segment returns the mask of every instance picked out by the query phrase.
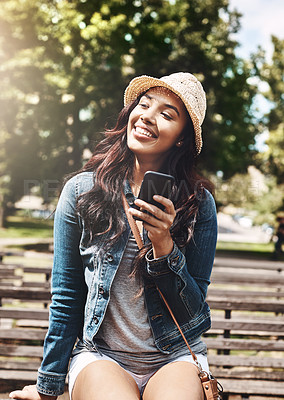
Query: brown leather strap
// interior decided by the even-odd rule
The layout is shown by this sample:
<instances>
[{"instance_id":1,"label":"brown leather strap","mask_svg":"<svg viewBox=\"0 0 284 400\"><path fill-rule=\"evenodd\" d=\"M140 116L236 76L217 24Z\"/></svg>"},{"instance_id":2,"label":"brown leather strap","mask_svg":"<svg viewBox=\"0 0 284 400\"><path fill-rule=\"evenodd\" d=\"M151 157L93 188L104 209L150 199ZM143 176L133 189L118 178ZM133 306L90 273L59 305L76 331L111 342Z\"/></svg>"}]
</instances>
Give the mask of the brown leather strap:
<instances>
[{"instance_id":1,"label":"brown leather strap","mask_svg":"<svg viewBox=\"0 0 284 400\"><path fill-rule=\"evenodd\" d=\"M129 208L130 208L125 196L122 192L122 197L123 205L129 224L139 249L143 248L143 244L136 222L133 217L129 212ZM182 337L188 348L192 356L194 361L197 365L201 371L201 367L199 363L196 356L189 346L188 342L183 333L169 305L164 296L158 287L157 288L157 289L167 308Z\"/></svg>"},{"instance_id":2,"label":"brown leather strap","mask_svg":"<svg viewBox=\"0 0 284 400\"><path fill-rule=\"evenodd\" d=\"M164 296L159 288L157 286L157 289L165 304L168 309L169 312L179 331L190 352L192 356L195 363L198 363L197 358L195 354L191 349L186 338L185 337L170 307Z\"/></svg>"},{"instance_id":3,"label":"brown leather strap","mask_svg":"<svg viewBox=\"0 0 284 400\"><path fill-rule=\"evenodd\" d=\"M138 227L133 217L129 212L129 209L130 207L124 194L125 193L122 193L122 197L123 205L128 221L138 247L140 249L143 247L143 243L140 235Z\"/></svg>"}]
</instances>

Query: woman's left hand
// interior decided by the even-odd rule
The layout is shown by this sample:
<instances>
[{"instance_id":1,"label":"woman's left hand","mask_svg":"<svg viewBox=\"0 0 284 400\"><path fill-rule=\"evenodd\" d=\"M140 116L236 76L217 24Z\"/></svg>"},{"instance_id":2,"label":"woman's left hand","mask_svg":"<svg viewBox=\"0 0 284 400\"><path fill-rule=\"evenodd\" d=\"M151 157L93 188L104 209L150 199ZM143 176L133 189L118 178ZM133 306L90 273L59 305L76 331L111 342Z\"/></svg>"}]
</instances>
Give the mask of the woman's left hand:
<instances>
[{"instance_id":1,"label":"woman's left hand","mask_svg":"<svg viewBox=\"0 0 284 400\"><path fill-rule=\"evenodd\" d=\"M141 209L137 210L133 208L130 208L130 213L134 216L138 217L142 219L144 228L147 230L149 239L151 240L153 248L153 254L154 258L161 257L167 255L172 251L173 247L173 241L170 234L170 228L175 220L176 212L172 201L162 196L154 195L153 198L156 202L161 203L165 207L164 212L157 207L142 200L138 199L135 200L135 205ZM150 212L152 215L143 212L144 210Z\"/></svg>"}]
</instances>

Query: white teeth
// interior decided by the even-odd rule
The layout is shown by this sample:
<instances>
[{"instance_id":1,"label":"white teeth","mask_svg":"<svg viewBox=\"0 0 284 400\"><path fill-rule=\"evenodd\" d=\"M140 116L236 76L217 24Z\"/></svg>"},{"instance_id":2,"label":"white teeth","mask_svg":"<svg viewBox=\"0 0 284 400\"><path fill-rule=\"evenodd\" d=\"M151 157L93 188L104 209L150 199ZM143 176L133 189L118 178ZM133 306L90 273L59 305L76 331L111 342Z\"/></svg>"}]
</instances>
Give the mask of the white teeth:
<instances>
[{"instance_id":1,"label":"white teeth","mask_svg":"<svg viewBox=\"0 0 284 400\"><path fill-rule=\"evenodd\" d=\"M141 134L146 135L148 137L153 137L153 135L147 130L140 127L135 127L136 131Z\"/></svg>"}]
</instances>

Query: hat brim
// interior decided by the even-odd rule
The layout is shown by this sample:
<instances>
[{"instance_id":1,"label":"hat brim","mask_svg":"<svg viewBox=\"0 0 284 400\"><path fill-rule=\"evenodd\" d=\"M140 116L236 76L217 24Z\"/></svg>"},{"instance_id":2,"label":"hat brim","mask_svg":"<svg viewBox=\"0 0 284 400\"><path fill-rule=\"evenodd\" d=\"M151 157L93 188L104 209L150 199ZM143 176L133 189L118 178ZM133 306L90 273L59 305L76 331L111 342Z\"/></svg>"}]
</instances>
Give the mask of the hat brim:
<instances>
[{"instance_id":1,"label":"hat brim","mask_svg":"<svg viewBox=\"0 0 284 400\"><path fill-rule=\"evenodd\" d=\"M142 75L131 80L131 81L125 91L124 96L124 106L131 104L137 97L151 88L156 87L164 87L170 90L174 93L181 99L185 106L189 114L193 124L195 135L195 143L196 147L197 155L200 153L202 146L202 132L200 124L197 116L188 102L179 91L178 91L173 87L165 82L163 80L145 75Z\"/></svg>"}]
</instances>

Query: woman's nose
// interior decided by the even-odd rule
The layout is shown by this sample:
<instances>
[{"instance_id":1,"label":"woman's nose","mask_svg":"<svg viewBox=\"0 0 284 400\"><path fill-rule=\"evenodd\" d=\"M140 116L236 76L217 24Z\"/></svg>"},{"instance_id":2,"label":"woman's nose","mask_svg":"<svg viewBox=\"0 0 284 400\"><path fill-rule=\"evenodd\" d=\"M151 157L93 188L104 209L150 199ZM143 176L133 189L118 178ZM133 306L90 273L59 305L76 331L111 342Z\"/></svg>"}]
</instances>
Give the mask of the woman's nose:
<instances>
[{"instance_id":1,"label":"woman's nose","mask_svg":"<svg viewBox=\"0 0 284 400\"><path fill-rule=\"evenodd\" d=\"M143 122L146 123L151 123L151 124L155 123L155 113L153 109L149 108L143 112L140 117Z\"/></svg>"}]
</instances>

